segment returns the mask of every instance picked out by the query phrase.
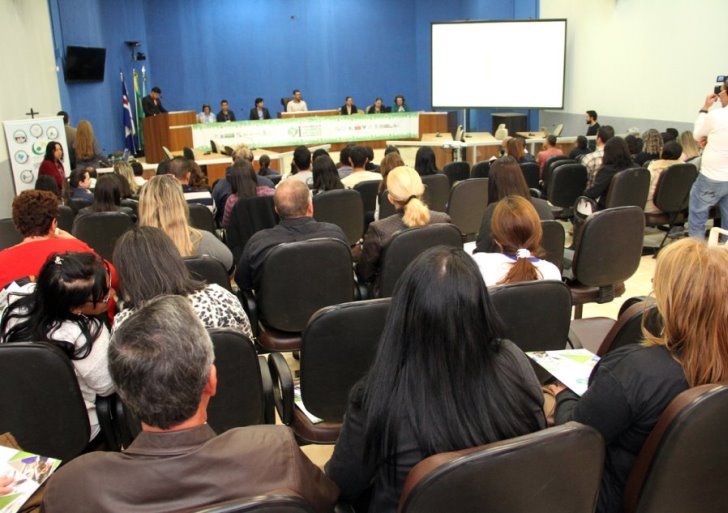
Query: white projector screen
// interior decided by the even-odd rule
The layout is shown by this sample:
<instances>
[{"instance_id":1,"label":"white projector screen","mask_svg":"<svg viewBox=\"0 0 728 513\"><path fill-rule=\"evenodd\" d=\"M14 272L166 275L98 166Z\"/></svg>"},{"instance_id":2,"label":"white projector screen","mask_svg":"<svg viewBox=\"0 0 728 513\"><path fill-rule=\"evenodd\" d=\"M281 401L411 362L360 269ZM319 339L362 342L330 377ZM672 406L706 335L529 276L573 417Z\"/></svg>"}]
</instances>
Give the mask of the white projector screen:
<instances>
[{"instance_id":1,"label":"white projector screen","mask_svg":"<svg viewBox=\"0 0 728 513\"><path fill-rule=\"evenodd\" d=\"M491 108L498 107L521 108L563 108L566 37L566 19L552 20L514 21L488 21L441 23L431 23L432 108Z\"/></svg>"}]
</instances>

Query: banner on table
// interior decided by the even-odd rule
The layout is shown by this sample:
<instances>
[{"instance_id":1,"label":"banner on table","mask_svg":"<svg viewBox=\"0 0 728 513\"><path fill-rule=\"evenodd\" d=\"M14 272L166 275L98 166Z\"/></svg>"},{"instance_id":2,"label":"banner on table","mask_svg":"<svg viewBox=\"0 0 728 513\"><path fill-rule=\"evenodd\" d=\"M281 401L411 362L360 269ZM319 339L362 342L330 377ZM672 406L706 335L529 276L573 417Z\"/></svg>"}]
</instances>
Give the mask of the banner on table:
<instances>
[{"instance_id":1,"label":"banner on table","mask_svg":"<svg viewBox=\"0 0 728 513\"><path fill-rule=\"evenodd\" d=\"M379 140L419 138L419 114L415 112L372 115L338 116L325 116L253 121L198 124L192 125L193 143L196 150L210 151L210 141L214 140L218 145L234 147L239 144L246 144L255 148L278 147Z\"/></svg>"},{"instance_id":2,"label":"banner on table","mask_svg":"<svg viewBox=\"0 0 728 513\"><path fill-rule=\"evenodd\" d=\"M60 143L64 151L64 157L63 164L66 176L70 175L70 168L65 130L62 116L30 119L3 121L9 159L13 176L16 194L28 189L33 189L36 181L40 165L43 161L47 144L52 141Z\"/></svg>"}]
</instances>

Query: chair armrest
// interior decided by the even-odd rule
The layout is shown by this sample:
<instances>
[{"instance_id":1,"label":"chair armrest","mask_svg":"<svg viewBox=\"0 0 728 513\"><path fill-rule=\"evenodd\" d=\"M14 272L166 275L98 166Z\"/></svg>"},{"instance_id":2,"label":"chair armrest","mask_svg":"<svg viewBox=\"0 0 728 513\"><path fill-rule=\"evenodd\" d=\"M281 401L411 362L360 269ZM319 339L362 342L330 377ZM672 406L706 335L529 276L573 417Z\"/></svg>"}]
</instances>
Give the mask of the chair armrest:
<instances>
[{"instance_id":1,"label":"chair armrest","mask_svg":"<svg viewBox=\"0 0 728 513\"><path fill-rule=\"evenodd\" d=\"M101 432L108 451L120 451L121 447L118 432L118 423L115 418L115 405L117 401L117 396L114 394L103 397L98 395L95 402L97 415Z\"/></svg>"},{"instance_id":2,"label":"chair armrest","mask_svg":"<svg viewBox=\"0 0 728 513\"><path fill-rule=\"evenodd\" d=\"M264 419L266 424L275 424L275 404L273 383L268 363L265 357L261 355L258 358L261 376L264 398Z\"/></svg>"},{"instance_id":3,"label":"chair armrest","mask_svg":"<svg viewBox=\"0 0 728 513\"><path fill-rule=\"evenodd\" d=\"M369 299L369 290L366 284L361 283L354 272L354 298L356 301Z\"/></svg>"},{"instance_id":4,"label":"chair armrest","mask_svg":"<svg viewBox=\"0 0 728 513\"><path fill-rule=\"evenodd\" d=\"M294 394L292 373L284 357L279 353L271 353L268 358L268 364L273 385L273 393L275 405L282 422L286 425L291 425L293 420Z\"/></svg>"},{"instance_id":5,"label":"chair armrest","mask_svg":"<svg viewBox=\"0 0 728 513\"><path fill-rule=\"evenodd\" d=\"M241 303L248 316L253 334L257 338L259 335L259 322L257 310L257 305L254 292L250 290L239 289L238 294Z\"/></svg>"}]
</instances>

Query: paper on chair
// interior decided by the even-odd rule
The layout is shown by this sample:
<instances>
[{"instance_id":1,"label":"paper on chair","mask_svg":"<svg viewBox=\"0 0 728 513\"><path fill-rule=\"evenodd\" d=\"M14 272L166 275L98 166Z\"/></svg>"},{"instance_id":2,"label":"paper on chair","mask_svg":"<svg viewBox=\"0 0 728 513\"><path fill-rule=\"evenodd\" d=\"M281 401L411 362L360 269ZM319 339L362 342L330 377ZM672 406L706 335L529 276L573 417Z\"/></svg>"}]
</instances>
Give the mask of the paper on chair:
<instances>
[{"instance_id":1,"label":"paper on chair","mask_svg":"<svg viewBox=\"0 0 728 513\"><path fill-rule=\"evenodd\" d=\"M535 351L526 353L529 357L541 366L572 391L580 396L584 394L588 387L588 380L594 367L600 358L586 349L569 349L565 350L543 351Z\"/></svg>"},{"instance_id":2,"label":"paper on chair","mask_svg":"<svg viewBox=\"0 0 728 513\"><path fill-rule=\"evenodd\" d=\"M323 422L323 420L315 416L306 409L303 403L300 389L300 385L294 385L294 400L295 406L303 412L313 424L317 424Z\"/></svg>"}]
</instances>

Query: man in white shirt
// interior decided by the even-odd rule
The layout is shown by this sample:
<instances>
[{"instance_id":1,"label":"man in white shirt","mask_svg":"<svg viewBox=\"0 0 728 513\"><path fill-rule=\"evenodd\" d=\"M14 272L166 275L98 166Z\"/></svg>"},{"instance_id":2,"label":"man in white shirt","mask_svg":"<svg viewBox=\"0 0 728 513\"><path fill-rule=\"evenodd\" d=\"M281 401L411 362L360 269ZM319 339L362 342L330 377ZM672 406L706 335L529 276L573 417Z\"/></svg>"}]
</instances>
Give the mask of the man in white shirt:
<instances>
[{"instance_id":1,"label":"man in white shirt","mask_svg":"<svg viewBox=\"0 0 728 513\"><path fill-rule=\"evenodd\" d=\"M705 226L711 206L719 205L722 222L727 224L728 216L728 108L727 80L722 85L718 94L711 94L707 96L704 105L700 110L694 125L693 133L696 141L703 142L707 141L702 157L700 172L691 189L689 204L689 236L704 240L705 234ZM707 112L719 100L722 108Z\"/></svg>"},{"instance_id":2,"label":"man in white shirt","mask_svg":"<svg viewBox=\"0 0 728 513\"><path fill-rule=\"evenodd\" d=\"M382 180L382 177L380 173L366 170L365 167L368 161L366 149L362 146L354 146L349 153L349 161L352 167L352 172L347 176L341 180L343 185L347 188L352 188L357 184L364 181Z\"/></svg>"},{"instance_id":3,"label":"man in white shirt","mask_svg":"<svg viewBox=\"0 0 728 513\"><path fill-rule=\"evenodd\" d=\"M296 88L293 92L293 99L287 104L286 109L287 112L304 112L308 111L307 104L302 99L301 91Z\"/></svg>"},{"instance_id":4,"label":"man in white shirt","mask_svg":"<svg viewBox=\"0 0 728 513\"><path fill-rule=\"evenodd\" d=\"M313 183L313 176L311 168L311 152L306 146L299 146L294 150L293 159L293 164L296 170L296 174L291 174L286 177L286 180L298 180L310 187Z\"/></svg>"}]
</instances>

